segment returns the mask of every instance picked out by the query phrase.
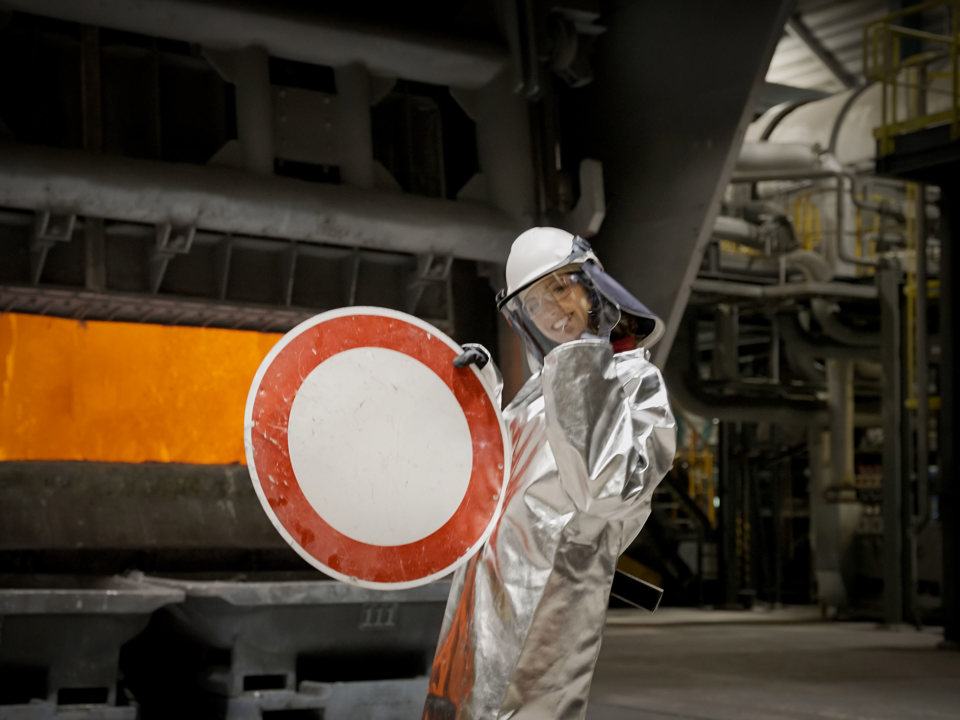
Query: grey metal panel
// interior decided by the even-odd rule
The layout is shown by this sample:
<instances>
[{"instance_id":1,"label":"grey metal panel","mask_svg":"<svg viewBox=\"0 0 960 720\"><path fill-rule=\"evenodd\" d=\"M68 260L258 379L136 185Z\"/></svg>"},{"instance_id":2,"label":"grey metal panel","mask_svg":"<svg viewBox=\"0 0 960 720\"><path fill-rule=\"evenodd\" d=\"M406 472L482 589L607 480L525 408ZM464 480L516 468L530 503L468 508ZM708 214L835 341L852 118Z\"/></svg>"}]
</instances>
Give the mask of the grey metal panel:
<instances>
[{"instance_id":1,"label":"grey metal panel","mask_svg":"<svg viewBox=\"0 0 960 720\"><path fill-rule=\"evenodd\" d=\"M227 699L224 720L259 720L270 712L297 717L316 717L325 720L420 720L430 678L424 677L387 680L323 683L305 681L298 692L280 690L249 692Z\"/></svg>"},{"instance_id":2,"label":"grey metal panel","mask_svg":"<svg viewBox=\"0 0 960 720\"><path fill-rule=\"evenodd\" d=\"M600 141L608 198L608 214L597 241L598 254L610 271L667 322L667 333L653 355L662 364L672 342L717 211L719 201L753 110L752 94L759 87L792 2L717 3L706 6L693 0L667 4L633 3L622 6L609 23L609 29L598 46L596 80L592 90L593 135ZM668 47L662 41L667 37L675 39Z\"/></svg>"},{"instance_id":3,"label":"grey metal panel","mask_svg":"<svg viewBox=\"0 0 960 720\"><path fill-rule=\"evenodd\" d=\"M380 705L384 691L397 690L397 701L421 706L426 693L425 676L435 646L450 585L449 579L418 588L381 592L305 575L254 572L222 579L206 573L175 576L147 575L145 582L161 587L182 589L186 597L182 603L159 612L150 627L129 650L127 671L146 702L161 708L172 701L161 694L171 681L182 685L187 694L206 693L229 699L226 718L259 717L259 713L244 715L244 711L324 707L332 717L343 717L351 703L361 718L364 705ZM158 668L157 657L184 658L183 668ZM373 717L407 717L410 709L392 713L382 707ZM418 701L411 699L410 693L419 694Z\"/></svg>"},{"instance_id":4,"label":"grey metal panel","mask_svg":"<svg viewBox=\"0 0 960 720\"><path fill-rule=\"evenodd\" d=\"M11 684L3 688L4 704L0 704L0 717L21 719L62 717L132 719L137 716L129 707L117 708L118 660L121 646L145 627L152 612L164 605L181 602L186 595L183 590L147 584L135 577L102 577L78 575L28 575L0 575L0 622L3 632L0 650L0 681Z\"/></svg>"},{"instance_id":5,"label":"grey metal panel","mask_svg":"<svg viewBox=\"0 0 960 720\"><path fill-rule=\"evenodd\" d=\"M71 462L6 462L0 463L0 550L15 551L137 549L148 550L200 548L283 548L285 544L263 513L244 465L202 465Z\"/></svg>"}]
</instances>

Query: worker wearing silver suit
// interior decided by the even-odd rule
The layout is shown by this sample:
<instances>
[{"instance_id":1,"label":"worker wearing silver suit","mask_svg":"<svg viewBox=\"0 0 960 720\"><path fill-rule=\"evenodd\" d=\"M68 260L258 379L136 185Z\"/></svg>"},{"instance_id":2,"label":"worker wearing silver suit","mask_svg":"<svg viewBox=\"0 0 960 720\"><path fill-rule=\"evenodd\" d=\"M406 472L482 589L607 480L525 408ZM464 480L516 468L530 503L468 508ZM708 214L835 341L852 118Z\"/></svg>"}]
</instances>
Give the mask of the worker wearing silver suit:
<instances>
[{"instance_id":1,"label":"worker wearing silver suit","mask_svg":"<svg viewBox=\"0 0 960 720\"><path fill-rule=\"evenodd\" d=\"M611 585L619 556L631 544L649 516L652 492L674 461L676 429L661 374L648 358L648 349L664 333L661 321L604 271L587 241L557 228L532 228L516 238L506 265L507 288L498 295L498 307L522 338L533 374L502 413L512 441L512 469L501 515L487 543L454 576L432 669L424 719L491 720L572 720L585 717L589 691L600 646ZM487 355L481 346L469 346L455 365L475 359L480 366ZM481 373L499 377L491 363Z\"/></svg>"}]
</instances>

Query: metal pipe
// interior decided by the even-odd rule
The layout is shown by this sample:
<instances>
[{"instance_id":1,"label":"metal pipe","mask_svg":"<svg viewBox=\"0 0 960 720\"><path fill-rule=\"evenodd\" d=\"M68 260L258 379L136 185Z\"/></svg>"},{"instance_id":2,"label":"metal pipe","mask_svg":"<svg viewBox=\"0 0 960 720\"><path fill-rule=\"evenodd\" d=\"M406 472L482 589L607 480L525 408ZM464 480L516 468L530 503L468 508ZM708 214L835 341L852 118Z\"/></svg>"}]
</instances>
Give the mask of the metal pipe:
<instances>
[{"instance_id":1,"label":"metal pipe","mask_svg":"<svg viewBox=\"0 0 960 720\"><path fill-rule=\"evenodd\" d=\"M871 300L877 299L876 287L837 282L802 282L771 285L760 285L704 279L697 279L692 284L691 288L693 292L714 293L728 296L758 299L814 297L832 297Z\"/></svg>"},{"instance_id":2,"label":"metal pipe","mask_svg":"<svg viewBox=\"0 0 960 720\"><path fill-rule=\"evenodd\" d=\"M237 170L138 160L73 151L0 143L0 206L28 210L54 209L79 215L150 224L164 223L218 232L419 254L424 253L503 264L513 239L521 228L506 214L477 203L431 199L396 193L369 191L345 186L310 183L288 178L262 176Z\"/></svg>"},{"instance_id":3,"label":"metal pipe","mask_svg":"<svg viewBox=\"0 0 960 720\"><path fill-rule=\"evenodd\" d=\"M831 484L835 486L851 486L854 482L853 444L853 414L854 406L853 383L853 362L846 358L829 358L827 362L828 403L831 412L830 429L830 448Z\"/></svg>"},{"instance_id":4,"label":"metal pipe","mask_svg":"<svg viewBox=\"0 0 960 720\"><path fill-rule=\"evenodd\" d=\"M728 271L738 272L742 278L744 273L752 273L759 277L781 278L781 284L787 271L800 271L806 280L824 282L832 280L833 274L822 256L814 251L798 249L779 256L769 256L749 255L723 250L719 251L720 261L717 268L719 272Z\"/></svg>"},{"instance_id":5,"label":"metal pipe","mask_svg":"<svg viewBox=\"0 0 960 720\"><path fill-rule=\"evenodd\" d=\"M825 335L838 342L846 345L877 350L881 344L881 340L879 332L862 331L853 329L842 323L838 318L841 312L837 305L820 299L811 299L811 311Z\"/></svg>"},{"instance_id":6,"label":"metal pipe","mask_svg":"<svg viewBox=\"0 0 960 720\"><path fill-rule=\"evenodd\" d=\"M716 417L726 421L759 422L793 426L815 425L826 426L829 421L829 413L826 404L813 400L795 400L787 401L781 398L770 398L746 400L736 396L715 396L706 392L683 372L681 363L667 362L663 368L671 396L685 410L704 417ZM675 340L674 350L680 341Z\"/></svg>"},{"instance_id":7,"label":"metal pipe","mask_svg":"<svg viewBox=\"0 0 960 720\"><path fill-rule=\"evenodd\" d=\"M825 341L811 336L802 328L796 316L782 314L777 316L776 324L787 347L791 354L808 360L834 358L841 358L853 360L877 360L877 349L853 346Z\"/></svg>"},{"instance_id":8,"label":"metal pipe","mask_svg":"<svg viewBox=\"0 0 960 720\"><path fill-rule=\"evenodd\" d=\"M780 171L774 170L734 172L730 181L736 183L783 182L830 179L835 179L836 207L836 231L833 237L833 243L826 245L827 261L833 266L837 259L851 264L872 267L877 267L881 261L876 258L861 258L848 254L843 246L845 179L850 179L852 183L851 194L854 204L859 207L877 212L887 212L895 216L895 209L883 209L887 206L856 200L856 181L853 175L842 171L827 169L818 170L798 170Z\"/></svg>"},{"instance_id":9,"label":"metal pipe","mask_svg":"<svg viewBox=\"0 0 960 720\"><path fill-rule=\"evenodd\" d=\"M713 233L714 237L721 239L742 242L747 242L752 245L756 245L759 237L759 227L753 223L743 219L729 216L718 215L715 221Z\"/></svg>"},{"instance_id":10,"label":"metal pipe","mask_svg":"<svg viewBox=\"0 0 960 720\"><path fill-rule=\"evenodd\" d=\"M483 87L509 64L507 48L462 37L443 37L416 30L340 20L304 10L245 7L238 3L215 3L186 0L151 0L145 3L126 0L99 0L95 2L64 2L60 0L3 0L7 9L90 25L185 41L219 49L232 50L254 45L263 47L271 56L313 64L337 67L358 63L366 65L371 72L388 77L398 77L445 86Z\"/></svg>"},{"instance_id":11,"label":"metal pipe","mask_svg":"<svg viewBox=\"0 0 960 720\"><path fill-rule=\"evenodd\" d=\"M813 399L786 399L779 397L745 399L742 395L717 396L706 391L699 380L696 368L695 353L697 349L696 322L686 321L678 331L671 349L670 361L663 364L663 371L671 397L685 410L705 418L718 418L725 421L766 422L790 426L805 425L825 426L829 421L829 414L826 403Z\"/></svg>"},{"instance_id":12,"label":"metal pipe","mask_svg":"<svg viewBox=\"0 0 960 720\"><path fill-rule=\"evenodd\" d=\"M916 415L916 462L918 514L913 523L914 531L918 532L926 526L930 519L929 482L929 343L927 320L928 299L927 292L928 269L927 264L927 224L924 211L926 189L924 184L918 184L916 203L918 209L916 222L917 242L916 250L915 297L915 373L917 408Z\"/></svg>"},{"instance_id":13,"label":"metal pipe","mask_svg":"<svg viewBox=\"0 0 960 720\"><path fill-rule=\"evenodd\" d=\"M854 347L829 341L809 335L801 326L795 315L777 315L774 321L774 327L784 343L784 355L792 369L812 381L824 382L824 371L817 362L834 358L846 359L856 363L856 367L875 361L879 351L875 348Z\"/></svg>"},{"instance_id":14,"label":"metal pipe","mask_svg":"<svg viewBox=\"0 0 960 720\"><path fill-rule=\"evenodd\" d=\"M878 383L882 382L883 376L883 370L882 363L878 360L856 360L854 366L856 375L866 380Z\"/></svg>"},{"instance_id":15,"label":"metal pipe","mask_svg":"<svg viewBox=\"0 0 960 720\"><path fill-rule=\"evenodd\" d=\"M853 426L853 401L851 369L848 361L831 360L827 365L829 406L832 412L828 436L820 450L828 449L826 456L821 452L815 461L817 466L816 484L811 487L810 527L814 549L814 568L820 602L835 610L847 605L854 591L855 567L853 553L856 528L862 509L852 484L853 466L852 446Z\"/></svg>"},{"instance_id":16,"label":"metal pipe","mask_svg":"<svg viewBox=\"0 0 960 720\"><path fill-rule=\"evenodd\" d=\"M777 393L762 397L751 397L742 392L721 395L708 391L700 380L695 359L701 347L696 336L697 322L686 320L677 333L668 362L664 363L663 369L672 398L684 409L702 417L714 417L726 421L760 422L794 426L806 424L826 429L830 420L830 413L826 403L814 398L785 397L782 384L776 386ZM827 343L806 338L795 316L783 317L777 316L777 327L790 351L807 359L833 357L853 360L874 359L875 353L864 349ZM880 421L877 403L867 400L859 402L853 417L856 426L876 426Z\"/></svg>"},{"instance_id":17,"label":"metal pipe","mask_svg":"<svg viewBox=\"0 0 960 720\"><path fill-rule=\"evenodd\" d=\"M790 182L797 181L827 179L835 178L839 173L835 170L822 168L820 169L801 169L779 170L775 169L734 171L730 179L730 183L752 183L778 181Z\"/></svg>"},{"instance_id":18,"label":"metal pipe","mask_svg":"<svg viewBox=\"0 0 960 720\"><path fill-rule=\"evenodd\" d=\"M845 172L841 175L851 182L851 190L850 197L854 205L862 210L866 210L884 216L890 217L900 223L904 223L906 219L903 209L885 200L877 201L872 201L859 197L859 188L860 182L855 174L849 172Z\"/></svg>"},{"instance_id":19,"label":"metal pipe","mask_svg":"<svg viewBox=\"0 0 960 720\"><path fill-rule=\"evenodd\" d=\"M900 270L896 262L883 265L878 275L878 284L881 290L884 377L885 387L883 398L883 431L884 439L882 459L883 479L882 505L884 533L882 551L884 584L882 603L884 623L897 626L903 619L905 594L904 579L904 497L902 449L902 332L900 308Z\"/></svg>"},{"instance_id":20,"label":"metal pipe","mask_svg":"<svg viewBox=\"0 0 960 720\"><path fill-rule=\"evenodd\" d=\"M821 155L812 145L800 143L752 142L744 142L742 146L734 169L739 172L762 171L805 170L814 170L819 168L821 160Z\"/></svg>"},{"instance_id":21,"label":"metal pipe","mask_svg":"<svg viewBox=\"0 0 960 720\"><path fill-rule=\"evenodd\" d=\"M861 331L850 328L839 320L840 310L837 304L820 298L811 298L811 311L825 335L841 343L854 346L878 349L881 343L880 332Z\"/></svg>"},{"instance_id":22,"label":"metal pipe","mask_svg":"<svg viewBox=\"0 0 960 720\"><path fill-rule=\"evenodd\" d=\"M786 254L782 258L786 267L799 269L809 281L824 282L832 281L834 274L833 269L820 254L810 250L799 249Z\"/></svg>"}]
</instances>

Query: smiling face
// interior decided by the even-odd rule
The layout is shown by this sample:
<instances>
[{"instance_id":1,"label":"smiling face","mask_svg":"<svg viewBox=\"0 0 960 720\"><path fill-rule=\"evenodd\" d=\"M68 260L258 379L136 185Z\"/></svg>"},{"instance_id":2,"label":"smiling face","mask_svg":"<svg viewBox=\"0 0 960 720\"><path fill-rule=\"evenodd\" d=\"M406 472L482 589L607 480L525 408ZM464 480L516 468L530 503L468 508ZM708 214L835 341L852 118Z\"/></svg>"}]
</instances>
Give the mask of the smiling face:
<instances>
[{"instance_id":1,"label":"smiling face","mask_svg":"<svg viewBox=\"0 0 960 720\"><path fill-rule=\"evenodd\" d=\"M578 274L574 272L559 271L550 274L539 280L521 295L522 306L524 311L537 327L548 339L559 344L578 339L591 328L590 314L591 302Z\"/></svg>"}]
</instances>

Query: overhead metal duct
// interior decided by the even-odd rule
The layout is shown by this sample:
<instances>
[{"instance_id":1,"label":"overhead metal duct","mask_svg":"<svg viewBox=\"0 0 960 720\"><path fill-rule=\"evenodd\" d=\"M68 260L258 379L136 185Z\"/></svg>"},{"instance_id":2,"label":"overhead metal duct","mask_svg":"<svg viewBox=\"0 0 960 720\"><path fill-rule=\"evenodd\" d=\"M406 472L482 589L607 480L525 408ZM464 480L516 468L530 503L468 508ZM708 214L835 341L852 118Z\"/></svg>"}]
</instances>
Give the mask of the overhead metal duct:
<instances>
[{"instance_id":1,"label":"overhead metal duct","mask_svg":"<svg viewBox=\"0 0 960 720\"><path fill-rule=\"evenodd\" d=\"M191 229L420 254L425 253L478 261L502 263L520 227L504 213L478 203L429 199L396 192L376 192L339 185L318 184L227 169L155 162L12 144L0 144L0 206L25 210L51 212Z\"/></svg>"}]
</instances>

